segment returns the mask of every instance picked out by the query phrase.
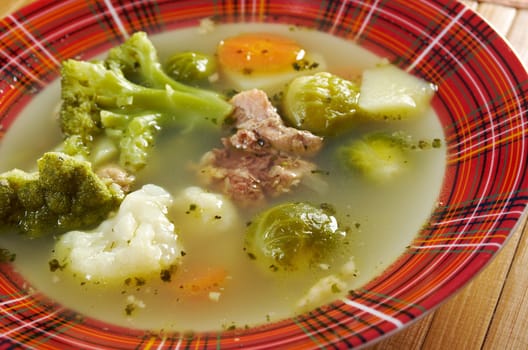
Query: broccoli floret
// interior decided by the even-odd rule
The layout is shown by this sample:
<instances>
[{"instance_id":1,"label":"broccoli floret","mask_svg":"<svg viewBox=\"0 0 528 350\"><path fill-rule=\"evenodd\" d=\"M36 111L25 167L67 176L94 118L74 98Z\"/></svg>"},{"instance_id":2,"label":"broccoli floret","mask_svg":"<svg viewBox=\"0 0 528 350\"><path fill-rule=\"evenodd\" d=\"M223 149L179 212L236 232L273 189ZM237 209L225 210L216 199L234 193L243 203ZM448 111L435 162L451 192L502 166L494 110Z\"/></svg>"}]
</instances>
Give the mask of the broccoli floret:
<instances>
[{"instance_id":1,"label":"broccoli floret","mask_svg":"<svg viewBox=\"0 0 528 350\"><path fill-rule=\"evenodd\" d=\"M120 152L129 153L121 158L142 159L152 144L151 141L144 143L144 139L153 137L153 130L168 125L173 125L187 129L196 125L221 125L226 117L232 112L233 107L221 96L214 92L185 85L170 78L162 69L155 49L144 32L134 34L127 42L110 50L106 60L89 62L70 59L63 62L61 70L61 78L62 88L61 93L62 103L60 113L61 129L68 143L63 150L68 154L85 156L86 151L91 152L94 140L103 135L105 126L102 120L105 114L120 115L121 123L119 129L126 140L115 140L120 146ZM139 129L148 130L150 134L142 138L130 128ZM156 115L156 127L152 128L152 115ZM131 122L138 117L144 118L142 122ZM129 145L136 145L133 149L123 149ZM75 136L74 143L67 140ZM132 170L136 170L136 165L132 165Z\"/></svg>"},{"instance_id":2,"label":"broccoli floret","mask_svg":"<svg viewBox=\"0 0 528 350\"><path fill-rule=\"evenodd\" d=\"M104 113L120 114L130 123L136 116L148 116L157 115L156 119L159 126L175 123L185 128L206 121L220 123L230 112L232 107L229 103L222 100L213 101L202 96L174 90L167 85L166 89L159 89L147 88L133 83L126 79L118 69L109 69L101 62L97 63L72 60L63 61L62 72L62 96L63 104L61 112L61 124L63 133L68 137L78 135L84 143L90 148L94 139L103 132L104 125L101 119ZM150 143L142 147L136 148L141 152L145 152ZM140 142L131 142L130 144L140 145ZM125 145L129 141L125 140L121 145ZM127 150L128 154L134 150Z\"/></svg>"},{"instance_id":3,"label":"broccoli floret","mask_svg":"<svg viewBox=\"0 0 528 350\"><path fill-rule=\"evenodd\" d=\"M133 116L105 111L101 111L101 122L107 135L115 142L119 151L119 163L127 170L133 173L137 172L147 164L147 160L150 148L154 145L154 140L157 133L161 128L158 121L162 117L158 114L150 114Z\"/></svg>"},{"instance_id":4,"label":"broccoli floret","mask_svg":"<svg viewBox=\"0 0 528 350\"><path fill-rule=\"evenodd\" d=\"M349 168L358 170L367 178L376 182L381 183L387 182L399 174L405 171L408 166L409 160L409 156L408 152L412 146L410 139L406 136L400 133L389 134L387 133L379 132L365 135L359 139L355 139L348 144L339 148L339 153L342 163Z\"/></svg>"},{"instance_id":5,"label":"broccoli floret","mask_svg":"<svg viewBox=\"0 0 528 350\"><path fill-rule=\"evenodd\" d=\"M89 160L91 152L87 142L84 141L81 135L72 135L65 138L53 151L65 153L65 154L79 158L85 160Z\"/></svg>"},{"instance_id":6,"label":"broccoli floret","mask_svg":"<svg viewBox=\"0 0 528 350\"><path fill-rule=\"evenodd\" d=\"M142 86L159 89L165 89L167 85L174 90L202 97L203 101L215 108L225 112L229 107L221 96L214 92L203 89L196 88L177 81L170 77L163 69L156 50L152 43L145 32L136 32L125 42L119 46L112 48L109 52L105 63L110 67L116 68L123 72L124 76L131 81Z\"/></svg>"},{"instance_id":7,"label":"broccoli floret","mask_svg":"<svg viewBox=\"0 0 528 350\"><path fill-rule=\"evenodd\" d=\"M343 247L347 232L340 227L336 218L333 214L333 210L327 206L316 207L312 204L301 202L286 203L275 206L259 214L251 221L246 232L245 243L245 249L249 257L257 261L261 266L274 272L279 271L299 271L304 272L308 269L323 263L327 263L337 256L336 251L339 247Z\"/></svg>"},{"instance_id":8,"label":"broccoli floret","mask_svg":"<svg viewBox=\"0 0 528 350\"><path fill-rule=\"evenodd\" d=\"M38 171L29 173L16 169L0 174L0 224L11 227L16 227L20 232L32 237L37 237L52 233L59 233L74 229L89 227L97 224L107 217L109 213L118 207L124 195L120 188L112 183L106 183L93 172L91 165L87 162L60 152L47 152L37 161Z\"/></svg>"},{"instance_id":9,"label":"broccoli floret","mask_svg":"<svg viewBox=\"0 0 528 350\"><path fill-rule=\"evenodd\" d=\"M232 107L228 102L218 98L214 100L197 94L175 90L168 84L163 89L155 88L148 88L134 83L127 79L120 70L114 67L109 68L102 62L89 62L70 59L63 62L62 67L62 102L61 119L63 131L66 135L82 135L88 132L96 131L100 126L100 113L103 109L124 114L158 113L162 115L163 123L178 123L182 125L196 124L205 120L211 123L222 123L224 118L231 112ZM77 112L82 112L78 116Z\"/></svg>"}]
</instances>

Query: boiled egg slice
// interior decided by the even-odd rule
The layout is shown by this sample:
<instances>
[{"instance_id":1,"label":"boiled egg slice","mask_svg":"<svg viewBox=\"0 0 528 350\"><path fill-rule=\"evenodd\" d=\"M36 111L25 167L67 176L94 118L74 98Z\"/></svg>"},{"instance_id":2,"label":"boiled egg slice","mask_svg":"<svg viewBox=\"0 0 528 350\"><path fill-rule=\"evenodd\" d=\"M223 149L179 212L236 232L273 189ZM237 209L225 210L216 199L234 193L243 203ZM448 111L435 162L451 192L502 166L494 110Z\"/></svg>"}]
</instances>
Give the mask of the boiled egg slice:
<instances>
[{"instance_id":1,"label":"boiled egg slice","mask_svg":"<svg viewBox=\"0 0 528 350\"><path fill-rule=\"evenodd\" d=\"M262 89L270 94L281 89L291 80L297 76L314 73L326 68L322 58L308 52L294 40L278 34L268 33L245 33L221 41L217 48L218 61L222 78L232 87L238 90L246 90L254 88Z\"/></svg>"}]
</instances>

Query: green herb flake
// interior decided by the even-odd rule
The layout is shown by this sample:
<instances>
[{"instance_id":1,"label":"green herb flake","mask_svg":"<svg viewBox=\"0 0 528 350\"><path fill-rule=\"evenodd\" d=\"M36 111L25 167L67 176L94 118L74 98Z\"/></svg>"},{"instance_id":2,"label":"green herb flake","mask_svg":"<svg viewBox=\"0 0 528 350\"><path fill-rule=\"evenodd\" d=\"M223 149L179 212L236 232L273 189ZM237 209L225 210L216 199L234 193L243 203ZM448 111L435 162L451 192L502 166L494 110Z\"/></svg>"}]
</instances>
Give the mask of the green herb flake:
<instances>
[{"instance_id":1,"label":"green herb flake","mask_svg":"<svg viewBox=\"0 0 528 350\"><path fill-rule=\"evenodd\" d=\"M51 259L48 264L51 272L54 272L58 270L62 271L64 269L65 265L61 265L58 260L54 258L55 259Z\"/></svg>"},{"instance_id":2,"label":"green herb flake","mask_svg":"<svg viewBox=\"0 0 528 350\"><path fill-rule=\"evenodd\" d=\"M332 204L328 203L321 203L320 206L321 209L325 211L325 212L329 214L334 215L336 214L336 210L334 206Z\"/></svg>"},{"instance_id":3,"label":"green herb flake","mask_svg":"<svg viewBox=\"0 0 528 350\"><path fill-rule=\"evenodd\" d=\"M136 277L136 285L141 286L145 284L146 282L147 281L143 278L140 278Z\"/></svg>"},{"instance_id":4,"label":"green herb flake","mask_svg":"<svg viewBox=\"0 0 528 350\"><path fill-rule=\"evenodd\" d=\"M307 60L299 60L292 63L292 66L295 71L300 71L311 70L315 69L319 67L319 63L317 62L311 62Z\"/></svg>"},{"instance_id":5,"label":"green herb flake","mask_svg":"<svg viewBox=\"0 0 528 350\"><path fill-rule=\"evenodd\" d=\"M171 270L167 269L162 269L160 273L160 277L163 282L170 282L171 280L172 274Z\"/></svg>"},{"instance_id":6,"label":"green herb flake","mask_svg":"<svg viewBox=\"0 0 528 350\"><path fill-rule=\"evenodd\" d=\"M136 310L136 306L132 303L128 303L130 304L127 304L125 308L125 312L127 316L131 316L134 311Z\"/></svg>"},{"instance_id":7,"label":"green herb flake","mask_svg":"<svg viewBox=\"0 0 528 350\"><path fill-rule=\"evenodd\" d=\"M189 208L186 212L186 214L189 214L197 209L198 206L195 204L191 204L190 203Z\"/></svg>"},{"instance_id":8,"label":"green herb flake","mask_svg":"<svg viewBox=\"0 0 528 350\"><path fill-rule=\"evenodd\" d=\"M326 176L330 175L330 171L318 169L314 169L316 170L312 170L311 173L314 174L326 175Z\"/></svg>"}]
</instances>

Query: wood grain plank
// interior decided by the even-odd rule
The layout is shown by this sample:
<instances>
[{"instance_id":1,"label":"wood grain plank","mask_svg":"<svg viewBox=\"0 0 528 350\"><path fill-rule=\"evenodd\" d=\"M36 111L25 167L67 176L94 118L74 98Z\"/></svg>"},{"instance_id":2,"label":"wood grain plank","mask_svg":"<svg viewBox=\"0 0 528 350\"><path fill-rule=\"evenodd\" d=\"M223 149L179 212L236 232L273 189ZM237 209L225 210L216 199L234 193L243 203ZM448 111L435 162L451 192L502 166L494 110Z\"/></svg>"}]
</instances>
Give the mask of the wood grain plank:
<instances>
[{"instance_id":1,"label":"wood grain plank","mask_svg":"<svg viewBox=\"0 0 528 350\"><path fill-rule=\"evenodd\" d=\"M483 348L484 350L505 349L520 349L520 346L528 347L528 318L525 316L528 315L528 280L526 277L526 266L528 266L528 226L526 226L522 236L510 271L507 277L504 289L501 296L487 336Z\"/></svg>"},{"instance_id":2,"label":"wood grain plank","mask_svg":"<svg viewBox=\"0 0 528 350\"><path fill-rule=\"evenodd\" d=\"M485 2L499 4L505 6L507 6L520 9L524 8L528 8L528 0L481 0L481 2Z\"/></svg>"},{"instance_id":3,"label":"wood grain plank","mask_svg":"<svg viewBox=\"0 0 528 350\"><path fill-rule=\"evenodd\" d=\"M478 1L465 0L461 0L461 2L470 8L474 10L476 10L478 6Z\"/></svg>"},{"instance_id":4,"label":"wood grain plank","mask_svg":"<svg viewBox=\"0 0 528 350\"><path fill-rule=\"evenodd\" d=\"M507 7L500 5L488 3L482 3L477 7L477 12L483 16L498 33L505 37L511 28L513 23L516 16L517 11L515 8Z\"/></svg>"},{"instance_id":5,"label":"wood grain plank","mask_svg":"<svg viewBox=\"0 0 528 350\"><path fill-rule=\"evenodd\" d=\"M524 64L525 68L528 68L528 9L526 10L519 10L513 24L512 28L508 34L507 37L508 40L515 49L519 57Z\"/></svg>"},{"instance_id":6,"label":"wood grain plank","mask_svg":"<svg viewBox=\"0 0 528 350\"><path fill-rule=\"evenodd\" d=\"M425 340L423 348L430 350L439 350L448 349L453 350L480 349L486 338L488 326L492 321L498 301L505 283L505 279L510 269L522 231L518 229L503 248L486 268L466 287L453 298L436 311L429 331ZM506 323L503 327L510 327Z\"/></svg>"},{"instance_id":7,"label":"wood grain plank","mask_svg":"<svg viewBox=\"0 0 528 350\"><path fill-rule=\"evenodd\" d=\"M0 18L2 18L9 14L26 5L34 1L35 0L11 0L7 1L5 0L1 0L0 3Z\"/></svg>"},{"instance_id":8,"label":"wood grain plank","mask_svg":"<svg viewBox=\"0 0 528 350\"><path fill-rule=\"evenodd\" d=\"M435 313L429 313L429 314L411 324L401 331L389 337L378 342L374 345L366 348L369 350L407 350L422 349L424 341L426 337Z\"/></svg>"},{"instance_id":9,"label":"wood grain plank","mask_svg":"<svg viewBox=\"0 0 528 350\"><path fill-rule=\"evenodd\" d=\"M368 350L416 350L420 349L435 350L456 350L479 349L485 343L488 327L492 321L498 301L514 256L522 231L520 227L508 241L505 246L492 261L471 283L442 305L433 313L402 331L387 339L380 341ZM505 329L510 325L504 324Z\"/></svg>"}]
</instances>

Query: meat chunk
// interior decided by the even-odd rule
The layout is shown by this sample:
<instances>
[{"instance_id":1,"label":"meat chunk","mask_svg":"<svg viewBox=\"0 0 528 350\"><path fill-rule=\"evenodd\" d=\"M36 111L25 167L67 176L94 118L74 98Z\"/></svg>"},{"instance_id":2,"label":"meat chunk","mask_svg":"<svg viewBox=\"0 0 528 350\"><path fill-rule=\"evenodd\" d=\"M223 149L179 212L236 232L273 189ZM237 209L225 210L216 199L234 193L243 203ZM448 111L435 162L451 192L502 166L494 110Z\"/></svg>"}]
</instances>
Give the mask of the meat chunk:
<instances>
[{"instance_id":1,"label":"meat chunk","mask_svg":"<svg viewBox=\"0 0 528 350\"><path fill-rule=\"evenodd\" d=\"M234 121L235 133L222 139L223 148L216 148L204 154L199 165L199 176L207 184L221 191L243 206L250 206L264 202L269 197L274 197L290 191L292 187L298 186L303 177L313 173L316 168L315 164L301 157L314 156L322 147L322 138L305 131L285 126L279 115L269 101L266 94L259 90L249 90L238 94L232 98L231 102L234 106Z\"/></svg>"},{"instance_id":2,"label":"meat chunk","mask_svg":"<svg viewBox=\"0 0 528 350\"><path fill-rule=\"evenodd\" d=\"M299 155L309 156L315 154L321 149L323 142L322 138L307 131L301 130L286 126L278 113L270 102L265 92L255 89L239 93L232 98L231 103L235 106L234 113L235 125L237 131L230 139L231 145L236 148L254 152L258 152L267 146L269 146L277 150Z\"/></svg>"},{"instance_id":3,"label":"meat chunk","mask_svg":"<svg viewBox=\"0 0 528 350\"><path fill-rule=\"evenodd\" d=\"M107 179L116 184L120 187L122 191L126 193L130 192L132 185L134 184L135 178L133 175L128 174L125 170L120 167L116 165L108 165L97 170L97 175L103 180Z\"/></svg>"},{"instance_id":4,"label":"meat chunk","mask_svg":"<svg viewBox=\"0 0 528 350\"><path fill-rule=\"evenodd\" d=\"M208 184L232 198L235 202L243 206L249 206L265 202L267 197L274 197L287 192L293 187L298 185L303 177L312 173L316 168L314 163L271 149L268 154L259 155L231 148L222 149L214 149L203 156L200 165L200 177Z\"/></svg>"}]
</instances>

